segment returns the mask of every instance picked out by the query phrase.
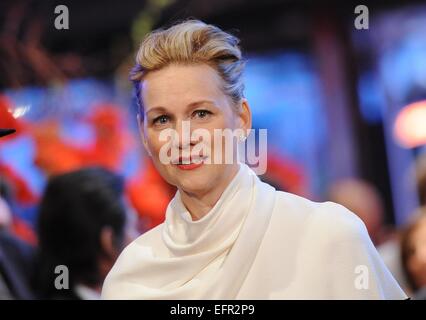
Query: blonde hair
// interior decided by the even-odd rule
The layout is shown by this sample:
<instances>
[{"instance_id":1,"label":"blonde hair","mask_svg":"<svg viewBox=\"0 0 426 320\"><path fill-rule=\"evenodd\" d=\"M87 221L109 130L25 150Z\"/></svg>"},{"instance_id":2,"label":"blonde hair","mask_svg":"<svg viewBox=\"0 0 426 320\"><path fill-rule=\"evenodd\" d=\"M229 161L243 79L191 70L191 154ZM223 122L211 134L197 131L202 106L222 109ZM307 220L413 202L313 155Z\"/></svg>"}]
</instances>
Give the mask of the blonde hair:
<instances>
[{"instance_id":1,"label":"blonde hair","mask_svg":"<svg viewBox=\"0 0 426 320\"><path fill-rule=\"evenodd\" d=\"M243 99L244 84L242 78L245 62L242 57L241 51L238 45L240 40L232 35L223 31L216 26L210 25L198 20L186 20L167 29L158 29L148 34L143 41L138 51L136 58L136 64L130 74L130 78L135 86L136 98L139 108L139 113L143 116L143 107L141 95L141 82L146 74L152 71L158 70L172 64L194 64L203 63L207 64L216 70L223 81L222 91L229 96L235 105Z\"/></svg>"}]
</instances>

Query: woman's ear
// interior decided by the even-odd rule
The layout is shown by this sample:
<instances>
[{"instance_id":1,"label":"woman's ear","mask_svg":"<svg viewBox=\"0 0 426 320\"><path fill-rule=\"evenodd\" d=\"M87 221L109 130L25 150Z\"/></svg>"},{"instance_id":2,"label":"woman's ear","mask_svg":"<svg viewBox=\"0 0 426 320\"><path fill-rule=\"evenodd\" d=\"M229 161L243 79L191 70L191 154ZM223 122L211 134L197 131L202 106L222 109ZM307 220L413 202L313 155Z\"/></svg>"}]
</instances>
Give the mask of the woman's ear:
<instances>
[{"instance_id":1,"label":"woman's ear","mask_svg":"<svg viewBox=\"0 0 426 320\"><path fill-rule=\"evenodd\" d=\"M137 114L137 120L139 133L143 143L145 149L149 156L152 157L152 155L149 149L149 148L145 135L143 125L143 121L141 118L140 114Z\"/></svg>"},{"instance_id":2,"label":"woman's ear","mask_svg":"<svg viewBox=\"0 0 426 320\"><path fill-rule=\"evenodd\" d=\"M240 128L244 130L247 133L250 128L251 130L252 126L252 115L250 107L248 103L247 99L243 98L241 101L241 105L240 107L241 113L239 114L240 124Z\"/></svg>"}]
</instances>

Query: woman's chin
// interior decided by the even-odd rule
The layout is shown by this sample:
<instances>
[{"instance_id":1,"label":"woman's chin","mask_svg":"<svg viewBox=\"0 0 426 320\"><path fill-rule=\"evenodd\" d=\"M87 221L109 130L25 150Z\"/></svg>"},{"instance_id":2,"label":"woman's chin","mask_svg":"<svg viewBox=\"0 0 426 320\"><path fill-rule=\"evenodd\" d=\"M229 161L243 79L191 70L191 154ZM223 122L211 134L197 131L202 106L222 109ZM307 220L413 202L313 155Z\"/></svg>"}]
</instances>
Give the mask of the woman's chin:
<instances>
[{"instance_id":1,"label":"woman's chin","mask_svg":"<svg viewBox=\"0 0 426 320\"><path fill-rule=\"evenodd\" d=\"M186 177L179 177L177 181L176 187L181 190L185 191L187 193L204 193L208 188L209 190L209 185L211 180L205 177L201 176L195 177L190 177L189 175Z\"/></svg>"},{"instance_id":2,"label":"woman's chin","mask_svg":"<svg viewBox=\"0 0 426 320\"><path fill-rule=\"evenodd\" d=\"M211 182L216 180L210 169L206 164L200 167L193 170L184 170L186 169L175 168L174 173L174 179L176 183L176 187L186 192L191 193L198 193L206 191L211 183Z\"/></svg>"}]
</instances>

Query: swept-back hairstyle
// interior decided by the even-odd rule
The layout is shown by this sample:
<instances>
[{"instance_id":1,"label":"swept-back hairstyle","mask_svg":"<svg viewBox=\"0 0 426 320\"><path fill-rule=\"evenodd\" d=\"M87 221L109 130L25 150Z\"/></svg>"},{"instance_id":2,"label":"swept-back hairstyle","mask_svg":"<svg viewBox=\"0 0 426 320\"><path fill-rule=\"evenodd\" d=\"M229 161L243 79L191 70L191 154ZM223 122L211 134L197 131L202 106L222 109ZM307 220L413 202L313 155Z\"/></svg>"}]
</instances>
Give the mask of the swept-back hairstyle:
<instances>
[{"instance_id":1,"label":"swept-back hairstyle","mask_svg":"<svg viewBox=\"0 0 426 320\"><path fill-rule=\"evenodd\" d=\"M143 112L144 108L141 96L141 82L146 74L152 71L161 69L171 64L207 64L217 71L223 82L222 91L229 96L236 106L243 97L244 86L242 75L245 64L239 45L239 39L215 26L207 24L198 20L189 20L174 25L167 29L159 29L152 32L147 35L140 46L136 58L136 64L129 75L134 85L139 114L143 117Z\"/></svg>"}]
</instances>

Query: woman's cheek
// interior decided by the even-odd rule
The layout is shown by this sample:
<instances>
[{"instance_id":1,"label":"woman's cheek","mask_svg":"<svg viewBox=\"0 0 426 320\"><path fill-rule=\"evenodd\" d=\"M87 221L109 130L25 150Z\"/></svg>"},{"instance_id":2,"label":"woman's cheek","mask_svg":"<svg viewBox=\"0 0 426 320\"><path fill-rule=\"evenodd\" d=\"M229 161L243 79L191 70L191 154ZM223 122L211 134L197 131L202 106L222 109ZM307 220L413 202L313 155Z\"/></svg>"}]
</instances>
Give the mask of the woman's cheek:
<instances>
[{"instance_id":1,"label":"woman's cheek","mask_svg":"<svg viewBox=\"0 0 426 320\"><path fill-rule=\"evenodd\" d=\"M149 141L149 145L150 145L153 156L158 157L159 151L161 148L162 144L164 144L164 142L160 141L159 136L160 135L156 132L151 132L148 137Z\"/></svg>"}]
</instances>

